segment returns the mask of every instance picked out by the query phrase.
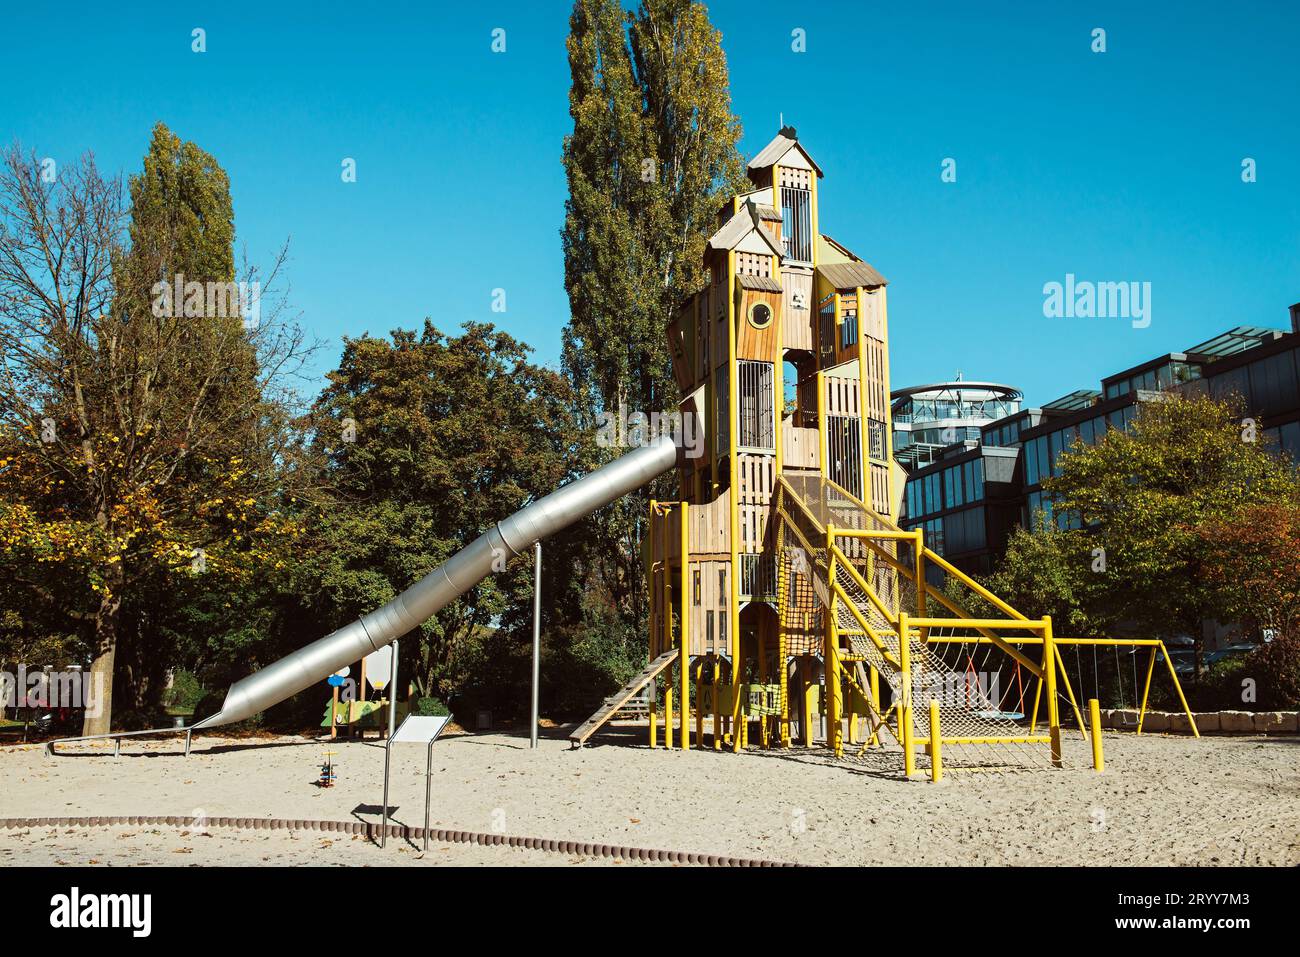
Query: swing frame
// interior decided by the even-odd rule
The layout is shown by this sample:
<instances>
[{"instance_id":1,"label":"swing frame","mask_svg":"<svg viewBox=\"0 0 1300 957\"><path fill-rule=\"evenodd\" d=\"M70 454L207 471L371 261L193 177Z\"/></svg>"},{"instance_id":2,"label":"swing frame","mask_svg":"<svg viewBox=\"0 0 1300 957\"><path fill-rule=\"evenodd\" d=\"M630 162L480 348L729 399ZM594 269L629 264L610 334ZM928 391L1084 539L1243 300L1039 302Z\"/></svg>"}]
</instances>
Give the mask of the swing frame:
<instances>
[{"instance_id":1,"label":"swing frame","mask_svg":"<svg viewBox=\"0 0 1300 957\"><path fill-rule=\"evenodd\" d=\"M1106 637L1102 638L1081 638L1053 637L1054 645L1131 647L1136 648L1148 647L1150 651L1135 734L1141 735L1157 658L1162 654L1172 683L1187 718L1193 736L1199 739L1200 733L1163 640L1151 639ZM934 639L934 644L993 644L989 638L981 636L953 636ZM1074 697L1068 674L1058 647L1055 662L1073 706ZM1043 685L1041 677L1036 684L1030 728L1031 734L1036 727ZM1044 643L1041 637L1023 637L1001 636L1000 641L1010 644L1036 645ZM1085 725L1080 714L1079 718L1081 730Z\"/></svg>"}]
</instances>

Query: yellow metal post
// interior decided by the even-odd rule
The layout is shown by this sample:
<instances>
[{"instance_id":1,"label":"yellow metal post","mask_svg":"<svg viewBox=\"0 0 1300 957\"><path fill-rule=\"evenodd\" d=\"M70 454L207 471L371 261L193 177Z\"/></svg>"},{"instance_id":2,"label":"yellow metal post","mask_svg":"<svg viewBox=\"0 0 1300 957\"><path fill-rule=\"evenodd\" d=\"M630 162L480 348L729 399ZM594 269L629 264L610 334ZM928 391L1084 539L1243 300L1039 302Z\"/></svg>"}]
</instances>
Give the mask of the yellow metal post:
<instances>
[{"instance_id":1,"label":"yellow metal post","mask_svg":"<svg viewBox=\"0 0 1300 957\"><path fill-rule=\"evenodd\" d=\"M931 782L938 782L942 780L942 746L939 701L932 699L929 706L930 727L929 732L929 748L931 756Z\"/></svg>"},{"instance_id":2,"label":"yellow metal post","mask_svg":"<svg viewBox=\"0 0 1300 957\"><path fill-rule=\"evenodd\" d=\"M1043 616L1043 645L1044 651L1042 665L1044 689L1047 701L1048 720L1051 758L1053 765L1060 767L1062 763L1062 754L1059 719L1058 696L1056 685L1056 673L1055 646L1053 636L1051 616Z\"/></svg>"},{"instance_id":3,"label":"yellow metal post","mask_svg":"<svg viewBox=\"0 0 1300 957\"><path fill-rule=\"evenodd\" d=\"M690 719L689 672L690 650L689 614L690 596L688 589L688 579L689 569L688 502L682 500L679 513L680 529L680 647L679 658L681 705L681 728L680 741L681 749L685 751L690 749ZM697 696L696 706L698 711L700 703Z\"/></svg>"},{"instance_id":4,"label":"yellow metal post","mask_svg":"<svg viewBox=\"0 0 1300 957\"><path fill-rule=\"evenodd\" d=\"M899 738L903 747L905 776L911 778L915 769L915 757L913 751L912 714L912 694L909 617L906 612L899 612L898 621L900 643L899 652L901 688L899 706Z\"/></svg>"},{"instance_id":5,"label":"yellow metal post","mask_svg":"<svg viewBox=\"0 0 1300 957\"><path fill-rule=\"evenodd\" d=\"M719 709L719 685L721 669L720 662L715 658L713 663L712 676L712 689L713 733L713 750L720 750L722 743L721 723L722 719Z\"/></svg>"},{"instance_id":6,"label":"yellow metal post","mask_svg":"<svg viewBox=\"0 0 1300 957\"><path fill-rule=\"evenodd\" d=\"M704 699L703 694L703 673L704 663L701 661L695 676L695 718L696 722L695 739L696 748L703 748Z\"/></svg>"},{"instance_id":7,"label":"yellow metal post","mask_svg":"<svg viewBox=\"0 0 1300 957\"><path fill-rule=\"evenodd\" d=\"M826 689L827 743L837 758L843 755L842 697L836 616L838 599L832 590L832 599L825 615L825 683ZM835 526L827 526L827 583L834 583L836 578L836 559L834 553Z\"/></svg>"},{"instance_id":8,"label":"yellow metal post","mask_svg":"<svg viewBox=\"0 0 1300 957\"><path fill-rule=\"evenodd\" d=\"M925 618L927 614L926 599L924 530L919 528L915 530L914 553L914 578L916 585L916 599L917 615ZM926 638L927 630L923 629L921 633L922 641Z\"/></svg>"},{"instance_id":9,"label":"yellow metal post","mask_svg":"<svg viewBox=\"0 0 1300 957\"><path fill-rule=\"evenodd\" d=\"M800 668L802 693L801 723L804 747L812 748L814 744L814 737L812 725L813 719L813 699L816 693L817 684L813 672L813 663L814 659L812 655L804 655L804 665Z\"/></svg>"},{"instance_id":10,"label":"yellow metal post","mask_svg":"<svg viewBox=\"0 0 1300 957\"><path fill-rule=\"evenodd\" d=\"M733 753L739 753L746 745L746 728L747 722L740 694L741 685L737 680L740 671L738 660L733 666L733 670L731 687L732 693L732 709L730 719L730 729Z\"/></svg>"},{"instance_id":11,"label":"yellow metal post","mask_svg":"<svg viewBox=\"0 0 1300 957\"><path fill-rule=\"evenodd\" d=\"M1136 734L1141 735L1153 673L1158 652L1158 648L1153 646L1150 654L1145 684L1137 723Z\"/></svg>"},{"instance_id":12,"label":"yellow metal post","mask_svg":"<svg viewBox=\"0 0 1300 957\"><path fill-rule=\"evenodd\" d=\"M673 746L674 728L674 693L671 672L665 672L665 683L664 734L665 748L671 750Z\"/></svg>"},{"instance_id":13,"label":"yellow metal post","mask_svg":"<svg viewBox=\"0 0 1300 957\"><path fill-rule=\"evenodd\" d=\"M1170 676L1185 713L1189 720L1189 726L1194 736L1199 739L1200 735L1195 720L1189 707L1169 655L1161 642L1160 648L1163 652Z\"/></svg>"},{"instance_id":14,"label":"yellow metal post","mask_svg":"<svg viewBox=\"0 0 1300 957\"><path fill-rule=\"evenodd\" d=\"M1095 770L1099 772L1105 771L1099 703L1095 697L1088 701L1089 709L1090 727L1093 758Z\"/></svg>"},{"instance_id":15,"label":"yellow metal post","mask_svg":"<svg viewBox=\"0 0 1300 957\"><path fill-rule=\"evenodd\" d=\"M870 690L873 708L878 721L882 713L881 709L880 678L879 672L874 666L870 666ZM870 740L870 744L879 746L880 742L878 731L873 729Z\"/></svg>"},{"instance_id":16,"label":"yellow metal post","mask_svg":"<svg viewBox=\"0 0 1300 957\"><path fill-rule=\"evenodd\" d=\"M1061 654L1059 644L1055 644L1055 658L1061 672L1061 679L1065 686L1067 696L1080 727L1081 735L1087 740L1088 734L1084 727L1083 717L1073 693L1072 686L1069 680L1068 672Z\"/></svg>"},{"instance_id":17,"label":"yellow metal post","mask_svg":"<svg viewBox=\"0 0 1300 957\"><path fill-rule=\"evenodd\" d=\"M656 682L652 681L650 687L649 728L649 749L657 749L657 705Z\"/></svg>"}]
</instances>

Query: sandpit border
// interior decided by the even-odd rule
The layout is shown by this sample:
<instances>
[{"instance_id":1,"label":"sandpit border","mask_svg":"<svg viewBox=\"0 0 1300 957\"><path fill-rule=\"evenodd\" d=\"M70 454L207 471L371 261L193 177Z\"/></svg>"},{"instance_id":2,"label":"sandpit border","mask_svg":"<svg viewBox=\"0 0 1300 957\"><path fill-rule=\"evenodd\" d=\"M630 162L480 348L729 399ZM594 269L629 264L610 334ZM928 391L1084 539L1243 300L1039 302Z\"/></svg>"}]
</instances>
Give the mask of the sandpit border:
<instances>
[{"instance_id":1,"label":"sandpit border","mask_svg":"<svg viewBox=\"0 0 1300 957\"><path fill-rule=\"evenodd\" d=\"M796 867L792 863L689 852L468 831L430 828L429 839L438 842L510 847L633 862L657 862L712 867ZM377 839L386 829L389 838L424 839L424 827L399 824L379 825L372 822L211 816L203 819L203 826L247 830L287 830L359 835ZM133 816L87 816L0 818L0 828L162 826L195 829L196 823L192 816Z\"/></svg>"}]
</instances>

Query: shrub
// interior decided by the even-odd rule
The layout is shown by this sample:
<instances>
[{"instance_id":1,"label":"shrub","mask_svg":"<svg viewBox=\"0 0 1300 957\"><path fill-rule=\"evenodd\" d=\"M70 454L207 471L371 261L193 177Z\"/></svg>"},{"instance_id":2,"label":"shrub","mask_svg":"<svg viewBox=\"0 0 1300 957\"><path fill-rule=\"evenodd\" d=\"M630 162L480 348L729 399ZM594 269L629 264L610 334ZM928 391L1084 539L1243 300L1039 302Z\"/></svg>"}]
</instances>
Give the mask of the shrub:
<instances>
[{"instance_id":1,"label":"shrub","mask_svg":"<svg viewBox=\"0 0 1300 957\"><path fill-rule=\"evenodd\" d=\"M182 713L193 712L196 707L205 696L206 692L195 675L189 671L179 670L174 673L172 685L163 695L163 704L166 709Z\"/></svg>"},{"instance_id":2,"label":"shrub","mask_svg":"<svg viewBox=\"0 0 1300 957\"><path fill-rule=\"evenodd\" d=\"M1281 635L1254 651L1244 672L1245 676L1252 677L1257 681L1258 703L1256 707L1260 710L1300 710L1300 638L1295 635Z\"/></svg>"},{"instance_id":3,"label":"shrub","mask_svg":"<svg viewBox=\"0 0 1300 957\"><path fill-rule=\"evenodd\" d=\"M439 698L426 696L415 699L410 714L425 716L445 716L450 714L449 709Z\"/></svg>"}]
</instances>

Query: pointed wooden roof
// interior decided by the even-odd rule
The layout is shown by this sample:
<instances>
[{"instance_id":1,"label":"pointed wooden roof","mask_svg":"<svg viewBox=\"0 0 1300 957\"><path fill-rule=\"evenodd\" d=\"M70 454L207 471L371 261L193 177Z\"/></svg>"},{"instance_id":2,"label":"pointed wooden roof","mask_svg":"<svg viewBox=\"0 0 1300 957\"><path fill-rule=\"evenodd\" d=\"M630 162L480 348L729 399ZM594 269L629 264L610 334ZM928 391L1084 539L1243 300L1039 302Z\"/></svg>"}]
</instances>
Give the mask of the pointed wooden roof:
<instances>
[{"instance_id":1,"label":"pointed wooden roof","mask_svg":"<svg viewBox=\"0 0 1300 957\"><path fill-rule=\"evenodd\" d=\"M792 165L781 161L793 150L798 152L803 159L798 165L806 165L816 172L819 178L823 177L823 171L798 140L797 135L792 127L786 127L747 164L747 172L769 168L774 165Z\"/></svg>"},{"instance_id":2,"label":"pointed wooden roof","mask_svg":"<svg viewBox=\"0 0 1300 957\"><path fill-rule=\"evenodd\" d=\"M754 203L747 202L742 204L738 212L729 219L709 240L708 248L722 250L736 249L756 232L771 253L779 257L784 255L783 250L768 230L760 226L761 216Z\"/></svg>"}]
</instances>

